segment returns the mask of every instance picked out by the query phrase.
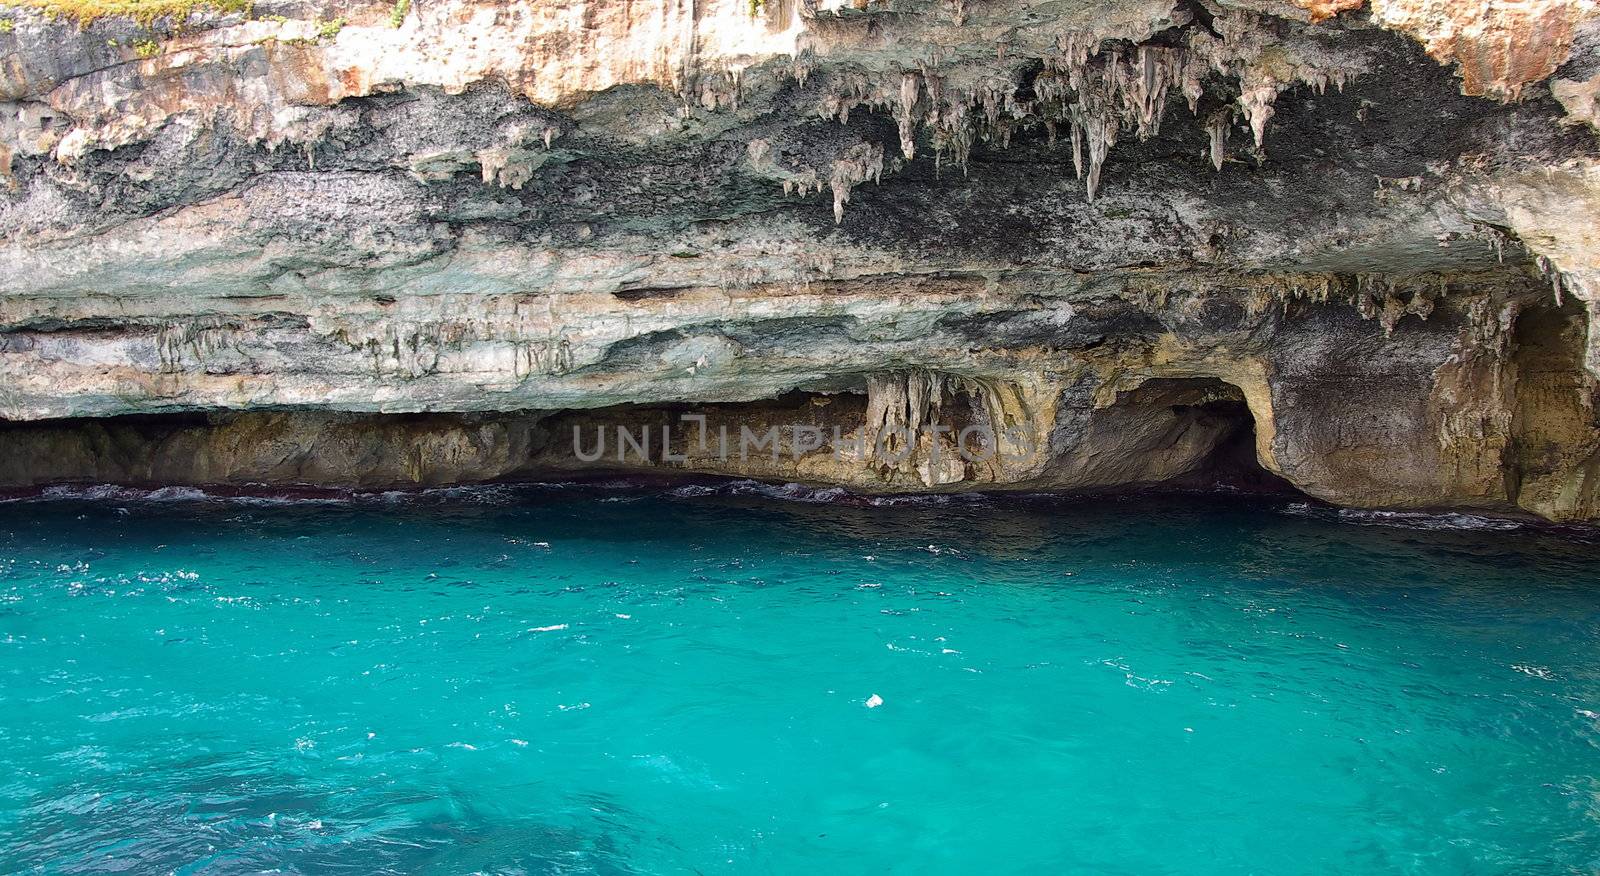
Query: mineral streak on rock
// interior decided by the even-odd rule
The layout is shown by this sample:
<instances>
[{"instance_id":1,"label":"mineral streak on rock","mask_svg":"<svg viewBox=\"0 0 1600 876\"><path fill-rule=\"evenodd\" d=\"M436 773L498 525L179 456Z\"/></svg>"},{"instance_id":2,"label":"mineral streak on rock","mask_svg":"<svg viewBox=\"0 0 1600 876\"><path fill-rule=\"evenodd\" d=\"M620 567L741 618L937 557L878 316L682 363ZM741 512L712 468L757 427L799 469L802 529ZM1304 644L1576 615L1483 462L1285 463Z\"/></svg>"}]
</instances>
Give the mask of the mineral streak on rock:
<instances>
[{"instance_id":1,"label":"mineral streak on rock","mask_svg":"<svg viewBox=\"0 0 1600 876\"><path fill-rule=\"evenodd\" d=\"M414 6L396 27L387 5L285 3L179 21L103 18L85 26L0 4L0 10L0 443L0 487L89 479L149 483L447 484L598 466L663 468L845 484L865 490L1104 489L1151 483L1204 483L1245 470L1331 502L1368 507L1467 507L1575 520L1600 518L1600 434L1593 405L1600 358L1599 22L1590 0L1117 0L1113 2L453 0ZM666 430L687 412L711 430L778 435L771 452L730 456ZM626 426L640 451L585 464L569 438Z\"/></svg>"}]
</instances>

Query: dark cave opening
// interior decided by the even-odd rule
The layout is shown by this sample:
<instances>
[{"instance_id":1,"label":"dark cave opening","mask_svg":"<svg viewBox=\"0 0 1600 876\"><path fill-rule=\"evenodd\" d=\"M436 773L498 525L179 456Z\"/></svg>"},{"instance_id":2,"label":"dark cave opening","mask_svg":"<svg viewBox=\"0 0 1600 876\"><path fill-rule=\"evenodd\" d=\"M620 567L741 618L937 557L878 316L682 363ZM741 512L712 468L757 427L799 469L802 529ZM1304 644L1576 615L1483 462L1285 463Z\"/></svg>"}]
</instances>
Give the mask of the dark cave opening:
<instances>
[{"instance_id":1,"label":"dark cave opening","mask_svg":"<svg viewBox=\"0 0 1600 876\"><path fill-rule=\"evenodd\" d=\"M1231 430L1206 459L1201 469L1192 477L1192 485L1198 487L1223 487L1251 493L1301 495L1300 491L1285 479L1269 471L1261 464L1256 447L1256 423L1248 407L1242 400L1213 402L1204 406L1203 416L1219 418L1231 424Z\"/></svg>"},{"instance_id":2,"label":"dark cave opening","mask_svg":"<svg viewBox=\"0 0 1600 876\"><path fill-rule=\"evenodd\" d=\"M1145 459L1146 470L1167 475L1148 482L1150 486L1181 489L1224 489L1249 493L1300 495L1294 486L1262 465L1258 454L1256 420L1240 387L1211 377L1151 378L1132 390L1119 393L1117 403L1105 414L1105 431L1114 434L1126 459Z\"/></svg>"},{"instance_id":3,"label":"dark cave opening","mask_svg":"<svg viewBox=\"0 0 1600 876\"><path fill-rule=\"evenodd\" d=\"M1114 403L1099 408L1065 397L1041 466L996 467L978 437L964 466L938 480L916 480L926 461L918 455L900 466L862 457L857 435L874 415L870 396L856 379L829 385L834 391L792 391L767 400L698 404L626 405L582 410L451 413L367 413L296 410L179 413L0 424L0 435L13 452L0 461L0 489L31 489L57 484L114 484L132 486L305 486L347 488L387 488L619 475L746 477L777 482L834 483L869 492L1025 489L1068 493L1174 489L1299 494L1257 460L1255 421L1241 389L1215 378L1153 378L1116 395ZM939 402L925 414L953 435L966 425L999 422L998 396L986 395L982 381L944 379ZM800 431L815 437L810 447L798 447ZM901 411L915 409L909 398L897 398Z\"/></svg>"}]
</instances>

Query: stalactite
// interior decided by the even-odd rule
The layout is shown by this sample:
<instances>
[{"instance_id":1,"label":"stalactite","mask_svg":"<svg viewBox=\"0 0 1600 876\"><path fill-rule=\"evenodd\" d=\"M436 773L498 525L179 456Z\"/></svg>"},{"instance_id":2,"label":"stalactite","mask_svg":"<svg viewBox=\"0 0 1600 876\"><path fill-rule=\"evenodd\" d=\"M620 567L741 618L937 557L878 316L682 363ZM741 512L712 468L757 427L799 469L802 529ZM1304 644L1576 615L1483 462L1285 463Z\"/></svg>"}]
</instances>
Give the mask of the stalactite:
<instances>
[{"instance_id":1,"label":"stalactite","mask_svg":"<svg viewBox=\"0 0 1600 876\"><path fill-rule=\"evenodd\" d=\"M1071 125L1071 133L1073 162L1076 178L1081 181L1084 175L1083 162L1083 127L1079 120L1074 118Z\"/></svg>"},{"instance_id":2,"label":"stalactite","mask_svg":"<svg viewBox=\"0 0 1600 876\"><path fill-rule=\"evenodd\" d=\"M1381 300L1387 296L1387 292L1382 287L1382 278L1369 272L1356 275L1356 294L1355 303L1358 312L1363 319L1373 319L1377 314Z\"/></svg>"},{"instance_id":3,"label":"stalactite","mask_svg":"<svg viewBox=\"0 0 1600 876\"><path fill-rule=\"evenodd\" d=\"M1210 118L1207 125L1209 137L1209 153L1212 164L1217 171L1221 171L1225 162L1229 114L1225 111L1220 111Z\"/></svg>"},{"instance_id":4,"label":"stalactite","mask_svg":"<svg viewBox=\"0 0 1600 876\"><path fill-rule=\"evenodd\" d=\"M1536 257L1535 263L1542 276L1551 284L1555 302L1558 307L1563 304L1566 285L1564 273L1547 257L1541 255Z\"/></svg>"},{"instance_id":5,"label":"stalactite","mask_svg":"<svg viewBox=\"0 0 1600 876\"><path fill-rule=\"evenodd\" d=\"M1393 278L1370 273L1356 275L1354 302L1358 312L1363 319L1377 319L1382 327L1386 337L1390 336L1405 316L1414 315L1426 321L1434 310L1437 301L1448 292L1447 282L1441 275L1427 274L1405 278Z\"/></svg>"},{"instance_id":6,"label":"stalactite","mask_svg":"<svg viewBox=\"0 0 1600 876\"><path fill-rule=\"evenodd\" d=\"M1183 66L1182 53L1177 50L1146 46L1138 48L1137 75L1130 75L1120 84L1129 94L1129 103L1136 111L1138 136L1142 141L1158 134L1169 89L1178 82ZM1113 65L1120 71L1121 65Z\"/></svg>"},{"instance_id":7,"label":"stalactite","mask_svg":"<svg viewBox=\"0 0 1600 876\"><path fill-rule=\"evenodd\" d=\"M859 71L833 74L818 103L819 114L846 124L853 109L865 107L891 111L897 123L902 156L911 161L920 129L929 130L937 172L948 157L965 173L974 145L984 141L1006 148L1018 126L1042 124L1053 146L1058 124L1070 124L1074 169L1092 203L1098 196L1108 153L1127 131L1143 140L1159 135L1169 98L1175 90L1182 93L1191 111L1198 114L1208 74L1228 77L1239 84L1234 103L1250 127L1258 154L1265 148L1267 127L1275 112L1274 102L1282 91L1300 82L1322 92L1329 84L1343 88L1348 72L1328 58L1287 58L1263 37L1258 17L1242 11L1217 15L1217 36L1209 29L1190 28L1183 43L1168 45L1105 43L1094 33L1068 33L1055 38L1054 51L1041 59L1044 69L1031 78L1032 95L1021 97L1021 67L941 69L942 53L936 51L920 63L920 71L875 74ZM1225 109L1206 118L1210 161L1219 171L1226 160L1229 118Z\"/></svg>"},{"instance_id":8,"label":"stalactite","mask_svg":"<svg viewBox=\"0 0 1600 876\"><path fill-rule=\"evenodd\" d=\"M475 157L480 166L482 182L495 185L520 191L548 159L548 153L529 150L514 146L508 146L480 150Z\"/></svg>"},{"instance_id":9,"label":"stalactite","mask_svg":"<svg viewBox=\"0 0 1600 876\"><path fill-rule=\"evenodd\" d=\"M1278 87L1269 81L1246 86L1240 93L1239 103L1249 121L1257 150L1264 148L1266 126L1275 113L1274 103L1278 94Z\"/></svg>"},{"instance_id":10,"label":"stalactite","mask_svg":"<svg viewBox=\"0 0 1600 876\"><path fill-rule=\"evenodd\" d=\"M866 439L877 455L903 458L908 448L905 442L915 440L915 434L931 424L930 413L936 415L943 402L944 386L942 377L923 370L869 374L867 378L868 403L864 427Z\"/></svg>"},{"instance_id":11,"label":"stalactite","mask_svg":"<svg viewBox=\"0 0 1600 876\"><path fill-rule=\"evenodd\" d=\"M802 49L793 56L790 67L790 74L801 87L805 87L814 68L814 56L810 49Z\"/></svg>"},{"instance_id":12,"label":"stalactite","mask_svg":"<svg viewBox=\"0 0 1600 876\"><path fill-rule=\"evenodd\" d=\"M897 116L902 153L907 161L912 160L915 154L915 142L916 122L913 114L921 91L920 77L914 73L907 73L902 76L899 109Z\"/></svg>"},{"instance_id":13,"label":"stalactite","mask_svg":"<svg viewBox=\"0 0 1600 876\"><path fill-rule=\"evenodd\" d=\"M1472 231L1466 236L1488 243L1499 264L1504 264L1507 246L1517 243L1515 239L1499 229L1489 225L1475 224Z\"/></svg>"},{"instance_id":14,"label":"stalactite","mask_svg":"<svg viewBox=\"0 0 1600 876\"><path fill-rule=\"evenodd\" d=\"M1181 70L1178 77L1180 87L1192 116L1199 113L1199 102L1204 92L1203 78L1210 71L1210 67L1193 51L1183 52Z\"/></svg>"},{"instance_id":15,"label":"stalactite","mask_svg":"<svg viewBox=\"0 0 1600 876\"><path fill-rule=\"evenodd\" d=\"M845 204L850 200L851 188L868 179L878 181L883 171L883 151L880 145L873 143L859 143L847 150L841 158L834 160L830 184L833 195L834 215L836 224L842 222Z\"/></svg>"},{"instance_id":16,"label":"stalactite","mask_svg":"<svg viewBox=\"0 0 1600 876\"><path fill-rule=\"evenodd\" d=\"M870 449L865 460L887 479L913 475L927 487L969 479L986 466L989 480L1000 480L1007 465L997 446L1016 430L1026 433L1028 442L1040 440L1040 427L1021 387L1012 381L952 374L917 368L867 374L867 407L861 438ZM980 427L978 433L968 433L967 438L983 444L976 460L971 453L963 454L962 431L970 426ZM966 418L953 421L946 416L959 410Z\"/></svg>"},{"instance_id":17,"label":"stalactite","mask_svg":"<svg viewBox=\"0 0 1600 876\"><path fill-rule=\"evenodd\" d=\"M1118 121L1113 116L1085 114L1075 119L1075 127L1083 130L1088 149L1087 196L1089 203L1095 202L1099 187L1102 169L1111 147L1115 145L1118 134Z\"/></svg>"},{"instance_id":18,"label":"stalactite","mask_svg":"<svg viewBox=\"0 0 1600 876\"><path fill-rule=\"evenodd\" d=\"M1405 302L1396 295L1391 292L1384 299L1378 313L1378 319L1383 329L1386 338L1392 336L1394 330L1400 319L1405 315L1406 309Z\"/></svg>"},{"instance_id":19,"label":"stalactite","mask_svg":"<svg viewBox=\"0 0 1600 876\"><path fill-rule=\"evenodd\" d=\"M548 301L517 296L493 296L480 299L473 317L461 317L446 299L417 301L405 312L363 317L332 308L312 320L318 333L367 355L374 376L412 379L449 371L460 366L464 354L468 363L487 359L519 381L533 375L558 375L572 369L578 354L567 339L553 332Z\"/></svg>"}]
</instances>

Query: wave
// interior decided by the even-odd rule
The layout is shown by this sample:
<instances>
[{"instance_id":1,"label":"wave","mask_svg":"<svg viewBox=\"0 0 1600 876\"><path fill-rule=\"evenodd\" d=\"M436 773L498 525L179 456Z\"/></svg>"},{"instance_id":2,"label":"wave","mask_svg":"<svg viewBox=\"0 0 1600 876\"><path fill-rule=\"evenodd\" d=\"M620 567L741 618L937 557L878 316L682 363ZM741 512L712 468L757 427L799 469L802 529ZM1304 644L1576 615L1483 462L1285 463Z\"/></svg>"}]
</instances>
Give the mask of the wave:
<instances>
[{"instance_id":1,"label":"wave","mask_svg":"<svg viewBox=\"0 0 1600 876\"><path fill-rule=\"evenodd\" d=\"M326 505L400 505L435 502L453 504L507 504L548 492L590 492L614 494L613 498L658 496L693 498L705 496L751 496L816 504L853 503L868 505L897 505L913 497L877 497L857 495L841 487L809 487L798 483L776 484L745 480L667 485L660 479L645 477L570 481L526 482L380 490L253 484L199 488L190 486L138 487L111 484L50 486L0 498L0 503L81 502L132 504L222 503L259 506ZM946 497L925 497L940 501Z\"/></svg>"},{"instance_id":2,"label":"wave","mask_svg":"<svg viewBox=\"0 0 1600 876\"><path fill-rule=\"evenodd\" d=\"M62 485L45 487L37 495L20 497L9 501L68 501L72 500L112 502L138 501L161 502L179 502L204 500L208 496L204 491L191 487L167 487L152 489L141 489L107 484L90 486Z\"/></svg>"},{"instance_id":3,"label":"wave","mask_svg":"<svg viewBox=\"0 0 1600 876\"><path fill-rule=\"evenodd\" d=\"M407 489L364 490L302 486L269 486L264 484L201 488L184 486L146 488L109 484L48 486L24 493L0 497L0 504L36 502L84 502L114 504L221 504L253 506L350 505L391 507L420 504L459 505L509 505L552 492L585 492L609 494L601 501L631 501L655 496L673 499L748 497L813 505L833 505L869 508L990 506L997 501L1058 501L1069 497L1065 494L1018 492L909 493L886 495L859 494L841 486L818 487L797 483L773 483L747 479L669 483L657 477L616 477L603 479L448 486ZM1559 528L1547 523L1468 513L1342 509L1306 503L1278 506L1283 513L1348 524L1435 531L1506 531Z\"/></svg>"},{"instance_id":4,"label":"wave","mask_svg":"<svg viewBox=\"0 0 1600 876\"><path fill-rule=\"evenodd\" d=\"M336 505L353 504L395 505L426 501L498 504L513 502L529 491L571 488L578 484L551 483L547 484L500 484L411 489L372 490L254 485L209 488L179 487L142 488L108 484L92 485L54 485L24 494L0 497L0 503L90 502L128 504L171 504L220 503L257 506Z\"/></svg>"},{"instance_id":5,"label":"wave","mask_svg":"<svg viewBox=\"0 0 1600 876\"><path fill-rule=\"evenodd\" d=\"M752 496L808 503L829 504L850 500L854 495L842 487L813 488L797 483L773 484L751 480L738 480L717 484L689 484L667 490L664 495L676 498L697 498L711 496Z\"/></svg>"},{"instance_id":6,"label":"wave","mask_svg":"<svg viewBox=\"0 0 1600 876\"><path fill-rule=\"evenodd\" d=\"M1287 507L1284 513L1368 526L1377 526L1438 531L1512 531L1526 528L1530 525L1527 521L1457 512L1392 511L1324 508L1314 507L1305 503L1296 503Z\"/></svg>"},{"instance_id":7,"label":"wave","mask_svg":"<svg viewBox=\"0 0 1600 876\"><path fill-rule=\"evenodd\" d=\"M948 493L915 493L888 495L871 495L856 493L839 486L815 487L793 482L779 484L744 479L719 483L693 483L666 490L664 495L675 498L750 496L809 504L825 504L870 507L935 506L958 504L981 504L990 501L989 494L978 492Z\"/></svg>"}]
</instances>

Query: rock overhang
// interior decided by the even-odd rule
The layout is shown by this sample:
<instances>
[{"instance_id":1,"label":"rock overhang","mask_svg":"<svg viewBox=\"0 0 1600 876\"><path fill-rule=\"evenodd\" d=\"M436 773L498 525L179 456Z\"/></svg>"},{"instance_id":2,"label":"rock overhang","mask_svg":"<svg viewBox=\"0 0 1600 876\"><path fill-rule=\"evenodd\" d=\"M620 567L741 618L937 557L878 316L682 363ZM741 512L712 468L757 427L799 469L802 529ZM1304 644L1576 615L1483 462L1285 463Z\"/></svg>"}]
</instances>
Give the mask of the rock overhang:
<instances>
[{"instance_id":1,"label":"rock overhang","mask_svg":"<svg viewBox=\"0 0 1600 876\"><path fill-rule=\"evenodd\" d=\"M1541 477L1557 483L1531 502L1549 516L1584 516L1595 506L1581 475L1594 445L1592 418L1582 429L1516 399L1516 317L1526 311L1573 337L1595 278L1593 132L1583 123L1570 90L1543 81L1581 82L1590 4L1344 2L439 4L409 11L341 4L333 28L327 10L262 6L255 17L218 14L165 37L154 57L137 58L128 22L100 21L86 29L21 13L0 45L8 191L0 199L8 272L0 295L0 415L20 419L288 407L371 412L559 410L664 402L757 402L798 388L864 386L875 374L940 373L956 380L999 381L1037 400L1028 410L1041 429L1065 429L1054 412L1076 387L1126 387L1161 379L1221 379L1241 388L1257 424L1261 461L1337 502L1514 507ZM1416 476L1385 487L1381 447L1399 441ZM1558 407L1592 400L1592 381L1581 365ZM1570 460L1551 466L1530 443L1555 441ZM1343 430L1343 445L1316 435L1317 423ZM1095 388L1090 405L1114 406L1115 392Z\"/></svg>"}]
</instances>

